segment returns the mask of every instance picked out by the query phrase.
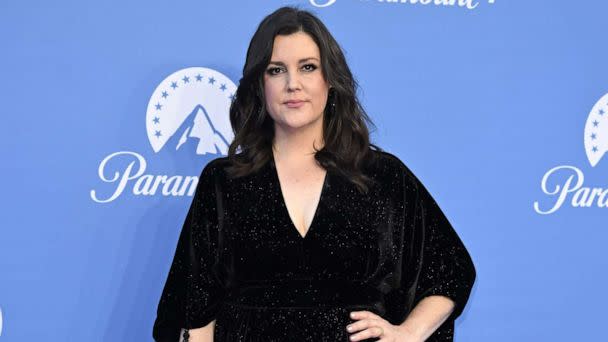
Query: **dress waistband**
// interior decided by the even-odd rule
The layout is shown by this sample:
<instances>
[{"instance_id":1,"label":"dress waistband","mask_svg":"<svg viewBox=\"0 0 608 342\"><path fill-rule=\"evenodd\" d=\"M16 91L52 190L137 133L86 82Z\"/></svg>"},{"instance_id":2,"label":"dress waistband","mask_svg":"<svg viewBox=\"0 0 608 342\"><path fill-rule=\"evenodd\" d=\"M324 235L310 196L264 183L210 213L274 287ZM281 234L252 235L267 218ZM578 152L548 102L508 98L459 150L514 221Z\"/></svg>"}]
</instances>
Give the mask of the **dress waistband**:
<instances>
[{"instance_id":1,"label":"dress waistband","mask_svg":"<svg viewBox=\"0 0 608 342\"><path fill-rule=\"evenodd\" d=\"M331 306L337 306L360 307L374 312L380 315L384 315L386 311L383 293L377 289L366 284L343 280L301 280L294 280L269 282L243 283L231 291L227 299L230 304L258 307L299 307L303 308Z\"/></svg>"}]
</instances>

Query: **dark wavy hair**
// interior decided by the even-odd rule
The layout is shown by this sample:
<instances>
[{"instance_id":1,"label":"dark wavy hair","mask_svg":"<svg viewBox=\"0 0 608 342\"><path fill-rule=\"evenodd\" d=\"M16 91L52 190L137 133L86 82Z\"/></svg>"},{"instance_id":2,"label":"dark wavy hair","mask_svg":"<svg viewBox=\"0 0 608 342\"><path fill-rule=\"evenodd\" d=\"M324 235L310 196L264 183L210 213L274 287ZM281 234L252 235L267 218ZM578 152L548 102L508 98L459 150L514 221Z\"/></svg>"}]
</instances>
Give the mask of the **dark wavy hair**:
<instances>
[{"instance_id":1,"label":"dark wavy hair","mask_svg":"<svg viewBox=\"0 0 608 342\"><path fill-rule=\"evenodd\" d=\"M235 177L243 176L256 171L272 159L272 142L274 138L274 121L266 110L264 92L264 72L270 62L275 36L303 32L309 35L316 43L320 51L323 76L330 85L327 104L323 116L323 130L324 146L319 150L315 149L315 160L326 170L343 176L355 184L359 191L366 192L372 181L363 171L368 164L374 161L374 153L369 149L383 150L370 142L370 134L367 123L376 128L358 101L356 94L358 85L351 72L341 49L324 24L313 14L294 6L286 6L278 9L263 19L253 36L248 47L243 73L230 108L230 119L235 138L229 146L228 158L231 162L227 169L230 176Z\"/></svg>"}]
</instances>

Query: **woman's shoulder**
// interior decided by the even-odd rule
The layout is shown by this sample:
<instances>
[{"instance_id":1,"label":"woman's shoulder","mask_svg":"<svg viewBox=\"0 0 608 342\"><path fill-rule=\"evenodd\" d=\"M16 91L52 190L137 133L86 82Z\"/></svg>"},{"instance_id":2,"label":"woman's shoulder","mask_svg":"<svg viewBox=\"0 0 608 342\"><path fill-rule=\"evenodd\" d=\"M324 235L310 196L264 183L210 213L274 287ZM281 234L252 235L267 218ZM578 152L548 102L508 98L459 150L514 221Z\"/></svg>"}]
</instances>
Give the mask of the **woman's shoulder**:
<instances>
[{"instance_id":1,"label":"woman's shoulder","mask_svg":"<svg viewBox=\"0 0 608 342\"><path fill-rule=\"evenodd\" d=\"M408 184L417 186L419 180L402 159L390 152L383 150L377 150L371 149L374 156L374 164L375 172L381 177L387 177L394 178L392 177L402 178Z\"/></svg>"},{"instance_id":2,"label":"woman's shoulder","mask_svg":"<svg viewBox=\"0 0 608 342\"><path fill-rule=\"evenodd\" d=\"M222 172L225 167L229 162L228 156L219 156L221 157L216 157L207 162L207 163L203 168L199 178L213 177L213 178L217 177L218 173Z\"/></svg>"},{"instance_id":3,"label":"woman's shoulder","mask_svg":"<svg viewBox=\"0 0 608 342\"><path fill-rule=\"evenodd\" d=\"M206 167L212 168L225 167L229 162L229 157L227 156L220 156L210 160L207 164Z\"/></svg>"}]
</instances>

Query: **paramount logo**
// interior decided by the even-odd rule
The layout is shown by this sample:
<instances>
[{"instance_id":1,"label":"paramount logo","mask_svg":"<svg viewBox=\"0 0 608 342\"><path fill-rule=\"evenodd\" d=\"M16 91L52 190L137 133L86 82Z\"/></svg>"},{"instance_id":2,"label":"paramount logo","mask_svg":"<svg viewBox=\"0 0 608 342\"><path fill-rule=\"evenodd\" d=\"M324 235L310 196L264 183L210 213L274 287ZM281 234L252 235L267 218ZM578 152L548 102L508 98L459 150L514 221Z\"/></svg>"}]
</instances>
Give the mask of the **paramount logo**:
<instances>
[{"instance_id":1,"label":"paramount logo","mask_svg":"<svg viewBox=\"0 0 608 342\"><path fill-rule=\"evenodd\" d=\"M561 208L565 203L570 202L571 207L594 207L603 208L608 207L608 189L604 189L600 187L592 187L584 186L584 174L578 167L567 165L561 165L553 168L546 172L541 181L541 188L544 193L552 198L554 202L550 208L543 210L538 201L534 201L534 210L539 214L550 214L555 212ZM588 116L584 131L584 144L586 155L591 167L595 167L600 161L608 150L608 94L605 94L593 107ZM550 183L555 185L550 187Z\"/></svg>"},{"instance_id":2,"label":"paramount logo","mask_svg":"<svg viewBox=\"0 0 608 342\"><path fill-rule=\"evenodd\" d=\"M193 67L180 70L165 78L157 87L149 101L146 113L146 130L148 139L154 153L159 153L164 150L170 153L172 157L181 156L186 160L191 161L199 156L222 156L227 154L228 147L233 138L228 112L237 86L224 75L214 70L201 67ZM100 203L106 203L116 200L130 186L132 195L145 196L161 195L166 196L192 196L198 182L198 176L166 175L155 175L145 174L148 164L140 153L129 151L119 151L107 155L100 163L97 169L99 178L102 182L112 184L112 191L95 189L90 190L90 196L93 201ZM107 197L99 194L111 192ZM113 175L110 164L114 169Z\"/></svg>"}]
</instances>

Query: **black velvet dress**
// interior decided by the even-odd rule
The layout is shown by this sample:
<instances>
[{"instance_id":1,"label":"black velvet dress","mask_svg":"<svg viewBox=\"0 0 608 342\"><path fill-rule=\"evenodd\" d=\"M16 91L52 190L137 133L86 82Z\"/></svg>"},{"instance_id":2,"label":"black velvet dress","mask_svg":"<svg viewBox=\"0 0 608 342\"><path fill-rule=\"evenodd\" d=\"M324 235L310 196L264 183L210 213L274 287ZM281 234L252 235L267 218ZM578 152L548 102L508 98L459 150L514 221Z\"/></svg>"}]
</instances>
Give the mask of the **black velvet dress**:
<instances>
[{"instance_id":1,"label":"black velvet dress","mask_svg":"<svg viewBox=\"0 0 608 342\"><path fill-rule=\"evenodd\" d=\"M182 328L189 329L202 327L216 319L214 340L218 342L255 341L348 341L347 324L357 321L350 318L349 313L356 310L370 310L393 324L400 324L422 298L432 295L446 295L456 303L455 310L427 341L453 341L454 321L465 307L476 276L474 265L463 243L430 194L417 178L396 156L384 151L373 151L378 162L366 168L366 173L379 182L366 194L360 193L352 183L336 174L327 171L318 206L307 234L302 237L291 220L284 201L273 159L257 172L243 178L229 179L223 169L228 157L214 159L204 167L178 242L174 258L159 303L153 333L155 341L178 342Z\"/></svg>"}]
</instances>

